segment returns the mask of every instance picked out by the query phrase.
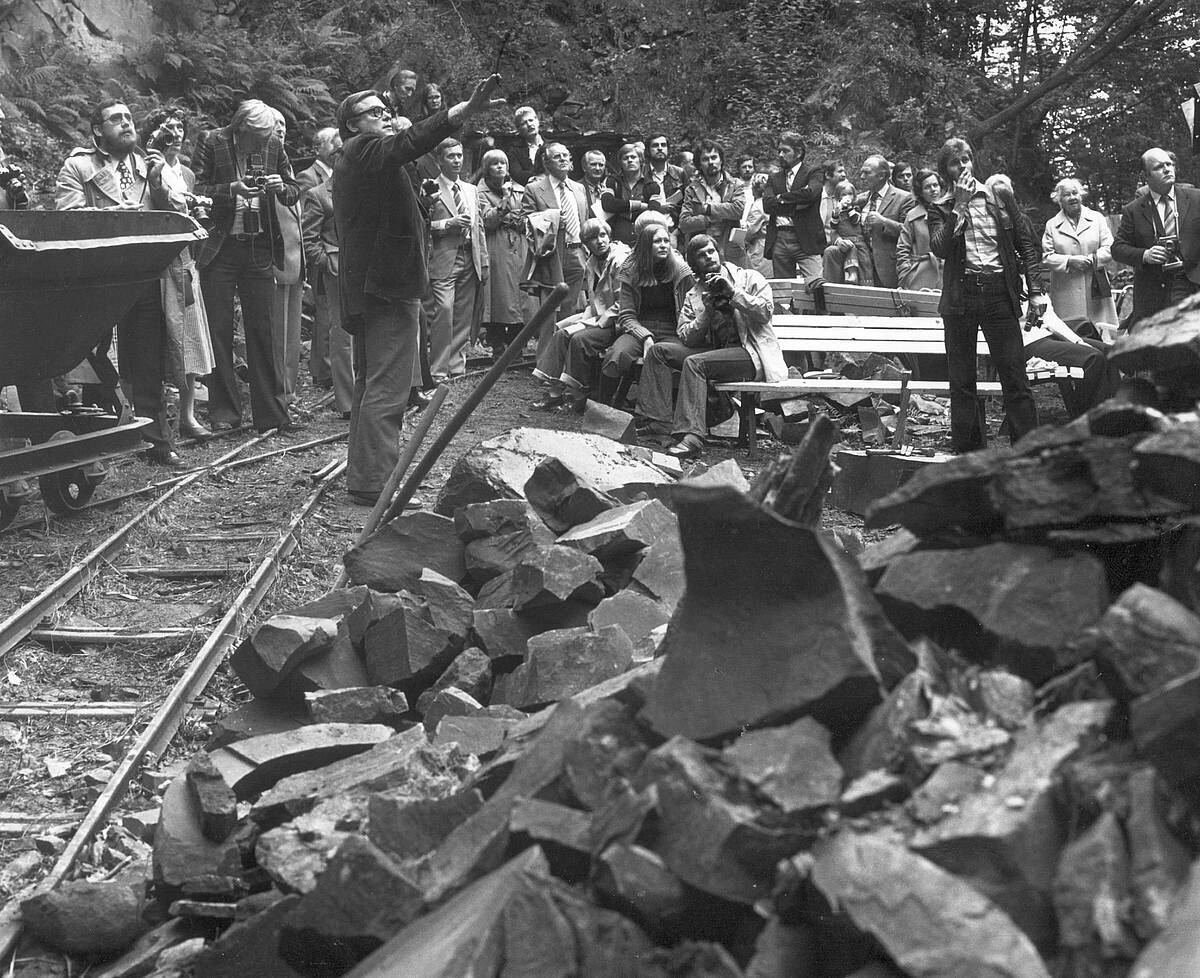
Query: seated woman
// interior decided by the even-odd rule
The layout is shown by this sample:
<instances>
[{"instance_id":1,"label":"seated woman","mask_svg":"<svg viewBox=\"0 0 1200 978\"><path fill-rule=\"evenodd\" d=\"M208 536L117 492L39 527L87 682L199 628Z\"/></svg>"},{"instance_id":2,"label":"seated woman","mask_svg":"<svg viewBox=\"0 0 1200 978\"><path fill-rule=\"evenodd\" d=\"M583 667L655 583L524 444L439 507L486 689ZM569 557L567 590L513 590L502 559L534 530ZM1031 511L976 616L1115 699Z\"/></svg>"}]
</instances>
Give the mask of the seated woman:
<instances>
[{"instance_id":1,"label":"seated woman","mask_svg":"<svg viewBox=\"0 0 1200 978\"><path fill-rule=\"evenodd\" d=\"M612 403L620 378L596 369L600 359L610 348L616 338L618 271L630 254L629 246L611 240L611 230L607 222L594 218L585 222L580 236L589 253L585 273L586 293L590 299L584 310L561 321L533 373L550 384L550 389L546 396L532 405L536 409L553 409L563 404L569 389L576 410L582 412L589 396L604 403Z\"/></svg>"},{"instance_id":2,"label":"seated woman","mask_svg":"<svg viewBox=\"0 0 1200 978\"><path fill-rule=\"evenodd\" d=\"M897 244L896 261L899 288L915 290L940 290L942 285L942 273L941 262L930 250L930 244L927 208L941 196L941 184L937 173L929 169L920 169L914 179L914 192L916 203L904 218Z\"/></svg>"}]
</instances>

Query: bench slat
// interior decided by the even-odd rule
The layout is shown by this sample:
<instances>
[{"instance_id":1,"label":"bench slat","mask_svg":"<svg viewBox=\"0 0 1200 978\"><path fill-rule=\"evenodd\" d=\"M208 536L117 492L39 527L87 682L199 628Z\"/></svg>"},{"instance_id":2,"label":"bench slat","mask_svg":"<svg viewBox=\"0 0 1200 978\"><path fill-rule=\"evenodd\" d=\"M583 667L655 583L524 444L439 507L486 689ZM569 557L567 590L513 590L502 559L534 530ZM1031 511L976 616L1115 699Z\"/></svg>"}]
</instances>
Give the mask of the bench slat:
<instances>
[{"instance_id":1,"label":"bench slat","mask_svg":"<svg viewBox=\"0 0 1200 978\"><path fill-rule=\"evenodd\" d=\"M794 314L784 313L774 315L772 322L773 327L798 327L812 329L847 327L866 329L934 329L943 330L943 320L939 317L891 317L875 315L837 316L810 314Z\"/></svg>"}]
</instances>

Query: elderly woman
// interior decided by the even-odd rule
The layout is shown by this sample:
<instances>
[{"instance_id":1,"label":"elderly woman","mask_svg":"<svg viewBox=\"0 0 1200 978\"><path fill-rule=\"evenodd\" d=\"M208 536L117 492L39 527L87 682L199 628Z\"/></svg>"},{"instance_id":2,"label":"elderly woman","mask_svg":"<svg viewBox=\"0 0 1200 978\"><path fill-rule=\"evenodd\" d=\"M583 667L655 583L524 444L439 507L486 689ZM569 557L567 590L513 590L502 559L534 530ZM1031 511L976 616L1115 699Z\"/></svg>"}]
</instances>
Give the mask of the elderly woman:
<instances>
[{"instance_id":1,"label":"elderly woman","mask_svg":"<svg viewBox=\"0 0 1200 978\"><path fill-rule=\"evenodd\" d=\"M933 170L923 168L917 172L913 179L913 191L917 201L907 214L901 227L897 245L896 260L899 288L916 290L941 290L942 272L940 260L930 251L930 245L927 208L941 196L941 184L937 173Z\"/></svg>"},{"instance_id":2,"label":"elderly woman","mask_svg":"<svg viewBox=\"0 0 1200 978\"><path fill-rule=\"evenodd\" d=\"M510 180L508 156L502 150L492 149L484 154L481 164L482 178L477 184L480 215L485 231L490 261L488 282L484 286L482 322L493 357L497 359L520 331L529 314L529 298L519 287L526 258L527 246L522 227L522 205L524 188Z\"/></svg>"},{"instance_id":3,"label":"elderly woman","mask_svg":"<svg viewBox=\"0 0 1200 978\"><path fill-rule=\"evenodd\" d=\"M1106 269L1113 261L1110 250L1113 240L1112 233L1103 215L1082 205L1086 192L1078 180L1068 178L1059 181L1050 198L1059 205L1061 211L1047 222L1042 240L1043 260L1050 273L1049 297L1056 314L1069 325L1076 328L1084 322L1116 324L1118 320Z\"/></svg>"}]
</instances>

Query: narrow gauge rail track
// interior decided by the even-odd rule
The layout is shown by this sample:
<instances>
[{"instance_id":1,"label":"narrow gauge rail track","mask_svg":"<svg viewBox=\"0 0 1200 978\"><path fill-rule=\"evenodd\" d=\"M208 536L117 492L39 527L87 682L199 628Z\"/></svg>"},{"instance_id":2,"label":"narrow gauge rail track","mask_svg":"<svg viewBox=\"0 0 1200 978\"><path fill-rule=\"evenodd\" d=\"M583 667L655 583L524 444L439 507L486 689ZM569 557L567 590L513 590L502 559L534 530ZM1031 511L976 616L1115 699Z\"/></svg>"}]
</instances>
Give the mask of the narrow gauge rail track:
<instances>
[{"instance_id":1,"label":"narrow gauge rail track","mask_svg":"<svg viewBox=\"0 0 1200 978\"><path fill-rule=\"evenodd\" d=\"M298 499L285 526L277 523L266 532L170 534L169 545L184 535L209 547L226 549L225 561L244 578L233 600L216 602L226 607L218 622L198 627L69 629L41 628L44 619L59 611L88 586L122 573L115 559L136 536L153 537L152 518L173 505L195 509L200 497L207 496L205 508L219 509L222 496L235 514L244 515L246 489L237 485L238 472L253 472L250 465L303 453L344 438L343 434L292 444L257 455L245 455L270 433L247 439L204 466L150 488L162 492L45 588L0 622L0 660L31 639L48 644L52 656L61 645L87 644L104 646L109 655L128 656L133 674L137 651L152 643L157 659L189 662L164 695L139 695L137 701L72 703L13 700L0 703L0 721L19 720L39 724L38 740L49 740L48 725L59 725L78 730L81 723L115 721L131 739L47 875L36 886L52 890L68 877L118 806L143 765L162 756L193 705L201 695L269 591L287 559L299 545L301 531L327 491L344 473L345 460L342 452L308 475L309 486L293 490ZM14 949L21 930L16 902L0 909L0 961ZM286 491L276 475L264 490L275 498ZM185 586L230 590L227 582L189 583ZM188 530L220 530L210 524ZM189 657L190 649L203 637L202 645Z\"/></svg>"},{"instance_id":2,"label":"narrow gauge rail track","mask_svg":"<svg viewBox=\"0 0 1200 978\"><path fill-rule=\"evenodd\" d=\"M161 700L79 703L20 701L0 702L0 719L71 720L94 719L131 721L157 705L156 712L127 750L48 872L37 885L38 890L53 889L69 877L90 845L121 802L143 763L163 755L195 700L199 698L275 581L286 558L298 547L300 530L330 486L344 473L345 458L328 463L312 475L315 485L253 572L179 678ZM86 508L103 507L163 489L163 493L46 589L0 623L0 660L24 640L33 638L50 643L80 641L111 643L183 640L196 635L196 628L166 628L155 630L74 630L37 627L46 616L59 609L87 585L122 546L129 533L172 498L208 474L219 476L240 468L342 439L344 435L325 437L247 457L238 457L271 433L250 439L201 468L144 488L93 501ZM0 963L14 952L21 933L18 903L14 900L0 909ZM263 542L261 533L193 536L209 542ZM476 369L450 382L459 382L484 376L488 369ZM502 368L507 371L530 366L531 358L521 358Z\"/></svg>"}]
</instances>

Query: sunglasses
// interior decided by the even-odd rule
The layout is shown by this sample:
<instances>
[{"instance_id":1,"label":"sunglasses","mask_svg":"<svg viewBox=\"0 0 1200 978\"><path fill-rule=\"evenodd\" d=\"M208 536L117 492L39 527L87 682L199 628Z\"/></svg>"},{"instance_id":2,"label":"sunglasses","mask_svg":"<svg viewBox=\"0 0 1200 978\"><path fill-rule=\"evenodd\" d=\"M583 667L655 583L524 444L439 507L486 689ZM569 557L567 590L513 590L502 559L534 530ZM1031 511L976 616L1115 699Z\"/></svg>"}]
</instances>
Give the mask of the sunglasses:
<instances>
[{"instance_id":1,"label":"sunglasses","mask_svg":"<svg viewBox=\"0 0 1200 978\"><path fill-rule=\"evenodd\" d=\"M386 109L382 106L374 106L355 113L353 117L357 118L365 115L375 119L382 119L386 113Z\"/></svg>"}]
</instances>

